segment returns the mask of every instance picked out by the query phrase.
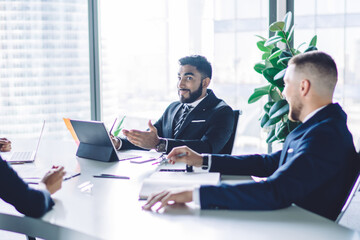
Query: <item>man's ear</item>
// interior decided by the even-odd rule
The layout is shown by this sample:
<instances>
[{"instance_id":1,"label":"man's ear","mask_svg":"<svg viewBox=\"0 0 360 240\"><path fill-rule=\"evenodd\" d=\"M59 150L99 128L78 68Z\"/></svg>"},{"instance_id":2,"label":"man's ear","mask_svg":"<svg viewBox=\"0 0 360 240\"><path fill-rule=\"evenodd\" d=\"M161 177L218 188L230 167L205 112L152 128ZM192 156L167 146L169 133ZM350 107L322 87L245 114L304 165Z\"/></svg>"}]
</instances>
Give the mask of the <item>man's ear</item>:
<instances>
[{"instance_id":1,"label":"man's ear","mask_svg":"<svg viewBox=\"0 0 360 240\"><path fill-rule=\"evenodd\" d=\"M301 94L302 96L306 96L309 92L311 87L311 82L307 79L303 79L300 84L300 88Z\"/></svg>"},{"instance_id":2,"label":"man's ear","mask_svg":"<svg viewBox=\"0 0 360 240\"><path fill-rule=\"evenodd\" d=\"M206 78L204 78L202 82L202 87L204 88L208 88L208 87L210 83L210 78L208 77Z\"/></svg>"}]
</instances>

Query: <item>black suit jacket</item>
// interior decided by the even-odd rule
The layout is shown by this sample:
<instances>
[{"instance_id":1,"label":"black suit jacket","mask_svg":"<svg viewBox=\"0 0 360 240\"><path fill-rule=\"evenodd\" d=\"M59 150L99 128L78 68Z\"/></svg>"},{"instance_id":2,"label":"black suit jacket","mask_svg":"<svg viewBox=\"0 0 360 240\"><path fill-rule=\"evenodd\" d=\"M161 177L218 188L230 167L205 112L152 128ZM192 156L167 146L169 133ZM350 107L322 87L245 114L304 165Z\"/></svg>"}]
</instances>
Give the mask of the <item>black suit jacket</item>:
<instances>
[{"instance_id":1,"label":"black suit jacket","mask_svg":"<svg viewBox=\"0 0 360 240\"><path fill-rule=\"evenodd\" d=\"M208 96L197 105L189 114L176 136L174 136L174 120L177 112L181 109L182 103L178 101L170 104L162 116L154 125L157 128L159 137L166 138L168 139L168 144L167 153L171 151L174 147L185 145L200 153L222 153L221 151L229 139L233 130L234 120L233 110L222 100L217 98L213 92L214 91L207 89ZM121 149L142 149L135 146L125 139L122 139L122 145Z\"/></svg>"},{"instance_id":2,"label":"black suit jacket","mask_svg":"<svg viewBox=\"0 0 360 240\"><path fill-rule=\"evenodd\" d=\"M288 135L281 151L268 155L229 156L223 155L213 155L212 160L211 171L220 172L224 174L253 175L263 177L268 177L267 181L255 182L233 186L226 185L216 186L204 186L200 188L200 196L201 208L206 209L213 208L259 210L269 210L287 207L294 203L299 206L335 221L340 212L350 189L358 174L360 161L354 147L352 136L346 125L346 115L338 104L330 104L318 112L311 118Z\"/></svg>"},{"instance_id":3,"label":"black suit jacket","mask_svg":"<svg viewBox=\"0 0 360 240\"><path fill-rule=\"evenodd\" d=\"M30 188L4 160L0 157L0 198L7 202L11 204L20 212L28 216L35 217L40 217L50 210L54 204L49 192Z\"/></svg>"}]
</instances>

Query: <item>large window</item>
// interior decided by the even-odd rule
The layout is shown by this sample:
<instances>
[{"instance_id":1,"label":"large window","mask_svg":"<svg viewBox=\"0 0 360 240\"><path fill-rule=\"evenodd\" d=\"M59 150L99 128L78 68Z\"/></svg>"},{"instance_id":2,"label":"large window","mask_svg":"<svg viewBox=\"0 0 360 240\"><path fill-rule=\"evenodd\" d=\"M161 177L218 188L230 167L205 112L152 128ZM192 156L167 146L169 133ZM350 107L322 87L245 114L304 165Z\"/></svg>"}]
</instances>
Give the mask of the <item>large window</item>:
<instances>
[{"instance_id":1,"label":"large window","mask_svg":"<svg viewBox=\"0 0 360 240\"><path fill-rule=\"evenodd\" d=\"M260 129L258 120L261 114L263 101L250 105L246 103L254 88L265 84L265 80L253 70L253 65L262 59L260 53L256 47L257 35L268 36L269 1L255 0L246 2L239 0L119 0L115 1L101 0L98 4L99 19L101 104L102 119L109 127L116 117L127 116L124 123L126 128L146 129L148 119L157 121L169 103L178 99L176 86L177 82L178 59L187 55L198 54L206 56L213 65L213 78L210 86L218 97L223 99L235 109L241 109L244 113L240 117L234 153L255 152L266 152L265 133ZM90 92L88 0L72 0L48 1L2 0L0 5L0 106L2 113L0 117L1 135L11 138L37 136L43 119L47 120L47 136L70 137L61 118L66 117L90 120ZM360 77L356 71L360 66L357 57L360 47L360 3L356 0L304 0L295 2L295 47L304 41L308 42L314 34L318 34L318 47L334 56L339 68L339 82L336 92L336 100L345 108L349 118L349 127L356 139L360 138Z\"/></svg>"},{"instance_id":2,"label":"large window","mask_svg":"<svg viewBox=\"0 0 360 240\"><path fill-rule=\"evenodd\" d=\"M245 9L241 0L214 0L210 1L196 0L137 0L131 1L119 0L115 1L103 0L99 2L100 16L101 62L102 106L103 119L109 127L116 117L126 116L125 127L129 128L146 129L148 119L156 121L161 115L170 102L178 100L176 85L177 81L178 59L184 56L192 54L200 54L205 56L212 62L214 75L210 86L218 97L223 99L235 109L241 109L244 113L240 117L238 134L234 153L248 149L266 151L266 145L264 140L259 138L261 132L258 121L262 109L260 105L248 105L247 100L254 88L264 83L260 76L253 69L253 65L262 59L256 45L257 38L255 34L267 36L268 17L268 2L260 0L248 1Z\"/></svg>"},{"instance_id":3,"label":"large window","mask_svg":"<svg viewBox=\"0 0 360 240\"><path fill-rule=\"evenodd\" d=\"M335 97L335 101L340 103L348 115L348 126L353 135L356 142L360 139L360 74L357 72L360 67L360 2L357 0L319 0L315 1L311 0L295 1L295 22L296 26L295 35L295 47L304 41L309 42L314 33L318 35L318 49L326 52L333 56L337 64L339 75L339 81L336 90Z\"/></svg>"},{"instance_id":4,"label":"large window","mask_svg":"<svg viewBox=\"0 0 360 240\"><path fill-rule=\"evenodd\" d=\"M0 129L1 135L10 138L37 137L42 124L42 120L46 120L47 137L70 137L62 120L63 116L80 119L90 119L89 67L88 26L88 11L87 0L34 1L24 0L11 1L3 0L0 3L0 107L1 111L0 120Z\"/></svg>"}]
</instances>

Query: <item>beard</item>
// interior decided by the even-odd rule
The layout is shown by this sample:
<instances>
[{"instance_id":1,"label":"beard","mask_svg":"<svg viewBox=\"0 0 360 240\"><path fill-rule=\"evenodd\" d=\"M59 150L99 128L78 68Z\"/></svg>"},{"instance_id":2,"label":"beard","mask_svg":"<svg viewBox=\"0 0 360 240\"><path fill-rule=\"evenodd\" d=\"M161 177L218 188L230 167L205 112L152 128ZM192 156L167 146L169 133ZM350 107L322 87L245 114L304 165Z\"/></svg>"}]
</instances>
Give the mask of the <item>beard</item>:
<instances>
[{"instance_id":1,"label":"beard","mask_svg":"<svg viewBox=\"0 0 360 240\"><path fill-rule=\"evenodd\" d=\"M299 120L301 112L303 108L303 104L297 99L295 99L295 102L297 102L297 104L290 104L290 108L289 113L288 115L290 120L295 122L297 121L301 121Z\"/></svg>"},{"instance_id":2,"label":"beard","mask_svg":"<svg viewBox=\"0 0 360 240\"><path fill-rule=\"evenodd\" d=\"M202 94L203 87L202 86L202 80L199 87L199 88L193 92L192 92L188 89L182 89L180 90L185 90L189 92L189 96L190 97L186 98L182 95L180 95L180 102L183 103L191 103L197 100Z\"/></svg>"}]
</instances>

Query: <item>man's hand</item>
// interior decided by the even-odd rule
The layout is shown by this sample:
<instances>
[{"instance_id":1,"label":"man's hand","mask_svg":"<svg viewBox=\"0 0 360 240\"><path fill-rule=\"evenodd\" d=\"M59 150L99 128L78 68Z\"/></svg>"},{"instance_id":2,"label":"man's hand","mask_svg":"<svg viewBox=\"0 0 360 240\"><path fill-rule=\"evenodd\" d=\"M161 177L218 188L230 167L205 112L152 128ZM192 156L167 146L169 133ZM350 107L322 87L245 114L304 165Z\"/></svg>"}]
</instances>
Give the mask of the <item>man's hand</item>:
<instances>
[{"instance_id":1,"label":"man's hand","mask_svg":"<svg viewBox=\"0 0 360 240\"><path fill-rule=\"evenodd\" d=\"M146 204L142 207L145 210L151 210L151 209L155 204L159 202L161 203L160 207L155 210L158 211L162 208L168 205L170 205L176 203L185 203L193 201L193 190L175 189L172 190L166 190L162 192L150 195L148 199Z\"/></svg>"},{"instance_id":2,"label":"man's hand","mask_svg":"<svg viewBox=\"0 0 360 240\"><path fill-rule=\"evenodd\" d=\"M116 137L114 137L111 133L110 137L115 147L115 149L118 149L120 146L120 140Z\"/></svg>"},{"instance_id":3,"label":"man's hand","mask_svg":"<svg viewBox=\"0 0 360 240\"><path fill-rule=\"evenodd\" d=\"M3 152L9 152L11 149L11 141L6 138L0 138L0 151Z\"/></svg>"},{"instance_id":4,"label":"man's hand","mask_svg":"<svg viewBox=\"0 0 360 240\"><path fill-rule=\"evenodd\" d=\"M152 124L150 119L148 123L149 129L148 131L130 130L124 130L122 131L123 133L131 143L139 147L147 149L155 149L160 140L158 134L157 135L157 130Z\"/></svg>"},{"instance_id":5,"label":"man's hand","mask_svg":"<svg viewBox=\"0 0 360 240\"><path fill-rule=\"evenodd\" d=\"M168 155L169 163L173 164L176 162L183 162L190 166L201 167L203 163L203 157L199 154L188 147L186 146L183 146L179 147L175 147ZM185 156L183 156L179 157L180 154L185 154Z\"/></svg>"},{"instance_id":6,"label":"man's hand","mask_svg":"<svg viewBox=\"0 0 360 240\"><path fill-rule=\"evenodd\" d=\"M45 184L47 190L52 194L58 191L61 187L63 179L63 177L65 174L64 167L54 166L53 167L49 172L47 172L41 181L44 185Z\"/></svg>"}]
</instances>

